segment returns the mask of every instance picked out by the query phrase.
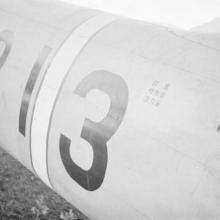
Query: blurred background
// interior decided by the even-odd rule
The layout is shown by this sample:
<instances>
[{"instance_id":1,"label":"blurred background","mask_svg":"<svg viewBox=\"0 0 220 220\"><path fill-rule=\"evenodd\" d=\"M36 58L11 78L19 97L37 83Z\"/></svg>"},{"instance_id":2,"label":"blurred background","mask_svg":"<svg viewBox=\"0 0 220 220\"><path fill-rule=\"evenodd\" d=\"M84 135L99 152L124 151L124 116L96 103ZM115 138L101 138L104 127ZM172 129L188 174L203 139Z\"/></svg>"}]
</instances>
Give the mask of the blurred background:
<instances>
[{"instance_id":1,"label":"blurred background","mask_svg":"<svg viewBox=\"0 0 220 220\"><path fill-rule=\"evenodd\" d=\"M159 23L161 24L175 26L180 28L189 29L200 25L210 21L220 16L220 0L61 0L71 3L102 10L126 16L138 19Z\"/></svg>"}]
</instances>

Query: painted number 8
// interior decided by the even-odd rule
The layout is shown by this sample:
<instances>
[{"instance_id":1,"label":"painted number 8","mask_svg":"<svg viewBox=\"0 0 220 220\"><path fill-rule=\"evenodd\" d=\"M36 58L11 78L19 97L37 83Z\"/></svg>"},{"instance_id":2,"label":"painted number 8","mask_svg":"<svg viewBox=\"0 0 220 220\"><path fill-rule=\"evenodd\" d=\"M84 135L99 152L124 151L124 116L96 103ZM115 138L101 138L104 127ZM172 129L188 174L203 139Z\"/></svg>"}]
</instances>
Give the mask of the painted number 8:
<instances>
[{"instance_id":1,"label":"painted number 8","mask_svg":"<svg viewBox=\"0 0 220 220\"><path fill-rule=\"evenodd\" d=\"M63 163L66 170L72 179L76 181L80 186L89 191L93 191L98 189L101 186L104 179L107 166L108 156L107 143L115 133L118 129L122 121L126 111L128 103L128 88L124 80L119 76L110 72L103 70L99 70L101 71L96 71L90 74L81 81L75 90L75 94L85 98L90 90L97 89L105 93L109 96L110 100L110 107L108 112L106 116L102 121L98 123L94 122L87 118L85 119L82 130L81 134L81 138L85 139L92 147L94 156L92 165L89 170L84 170L80 167L71 159L70 150L71 140L63 134L60 135L60 140L59 145L61 157Z\"/></svg>"},{"instance_id":2,"label":"painted number 8","mask_svg":"<svg viewBox=\"0 0 220 220\"><path fill-rule=\"evenodd\" d=\"M13 34L12 32L8 30L3 30L5 31L0 32L0 42L4 47L4 49L1 54L0 59L0 70L3 67L8 57L11 50L12 44L14 39Z\"/></svg>"}]
</instances>

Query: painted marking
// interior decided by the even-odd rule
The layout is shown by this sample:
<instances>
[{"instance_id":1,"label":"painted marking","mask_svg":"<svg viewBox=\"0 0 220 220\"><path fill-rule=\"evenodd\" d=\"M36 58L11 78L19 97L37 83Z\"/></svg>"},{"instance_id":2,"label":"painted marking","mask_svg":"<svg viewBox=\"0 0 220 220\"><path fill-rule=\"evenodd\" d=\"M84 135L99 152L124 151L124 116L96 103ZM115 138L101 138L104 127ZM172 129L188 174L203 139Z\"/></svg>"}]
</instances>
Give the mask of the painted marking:
<instances>
[{"instance_id":1,"label":"painted marking","mask_svg":"<svg viewBox=\"0 0 220 220\"><path fill-rule=\"evenodd\" d=\"M3 67L10 53L12 46L14 38L14 34L10 31L9 30L5 30L0 33L0 43L1 41L4 45L4 49L1 55L0 60L0 70Z\"/></svg>"},{"instance_id":2,"label":"painted marking","mask_svg":"<svg viewBox=\"0 0 220 220\"><path fill-rule=\"evenodd\" d=\"M163 100L167 94L170 87L170 84L168 83L164 84L161 86L162 83L160 81L156 80L155 79L151 86L145 94L144 98L144 102L154 106L157 107L159 107L161 104Z\"/></svg>"},{"instance_id":3,"label":"painted marking","mask_svg":"<svg viewBox=\"0 0 220 220\"><path fill-rule=\"evenodd\" d=\"M33 67L30 75L27 82L24 92L21 105L19 119L19 131L24 137L26 134L26 125L27 115L31 98L31 96L40 72L52 49L47 46L45 46L42 50L38 58Z\"/></svg>"},{"instance_id":4,"label":"painted marking","mask_svg":"<svg viewBox=\"0 0 220 220\"><path fill-rule=\"evenodd\" d=\"M76 29L74 31L59 50L47 71L45 78L43 82L37 98L33 115L32 125L31 130L31 145L32 153L33 165L36 171L39 176L48 186L52 187L52 186L49 180L47 169L47 138L50 120L51 115L53 111L53 107L60 88L65 77L78 55L92 37L99 31L107 25L118 19L117 17L103 13L90 19L82 24Z\"/></svg>"},{"instance_id":5,"label":"painted marking","mask_svg":"<svg viewBox=\"0 0 220 220\"><path fill-rule=\"evenodd\" d=\"M98 123L86 118L84 122L81 134L81 138L87 141L91 146L93 150L93 162L91 167L89 170L85 170L78 166L72 159L70 153L71 140L67 137L65 135L61 134L59 143L61 158L65 168L71 178L77 182L81 186L85 189L89 191L93 191L98 189L102 184L105 176L107 165L108 160L108 156L107 143L116 132L118 129L122 121L126 111L128 103L128 88L126 82L120 76L110 72L103 70L102 70L91 73L82 80L79 84L75 90L75 94L79 95L81 97L85 98L88 93L92 90L97 89L103 92L109 96L111 102L109 110L105 118Z\"/></svg>"}]
</instances>

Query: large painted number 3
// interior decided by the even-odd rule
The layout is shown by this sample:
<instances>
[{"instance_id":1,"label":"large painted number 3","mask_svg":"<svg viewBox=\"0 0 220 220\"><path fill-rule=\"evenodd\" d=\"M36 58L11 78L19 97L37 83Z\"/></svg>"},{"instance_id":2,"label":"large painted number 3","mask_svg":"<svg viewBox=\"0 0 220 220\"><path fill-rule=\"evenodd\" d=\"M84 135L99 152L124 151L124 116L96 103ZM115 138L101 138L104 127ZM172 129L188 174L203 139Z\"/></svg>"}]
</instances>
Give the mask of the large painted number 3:
<instances>
[{"instance_id":1,"label":"large painted number 3","mask_svg":"<svg viewBox=\"0 0 220 220\"><path fill-rule=\"evenodd\" d=\"M12 32L8 30L6 30L1 32L0 33L0 45L2 48L2 52L0 52L1 56L0 54L0 69L2 68L6 61L8 57L11 50L12 44L14 39L13 39L14 37Z\"/></svg>"},{"instance_id":2,"label":"large painted number 3","mask_svg":"<svg viewBox=\"0 0 220 220\"><path fill-rule=\"evenodd\" d=\"M110 100L110 108L105 118L101 122L97 123L90 120L86 118L84 122L81 134L81 138L85 139L92 146L93 152L93 162L91 168L88 170L84 170L77 165L71 158L70 151L71 140L67 137L61 134L59 143L61 158L66 170L71 177L73 179L80 185L88 191L92 191L96 190L101 186L104 179L107 166L108 155L107 148L107 143L109 140L115 133L119 127L122 121L126 111L128 103L128 88L124 80L119 76L110 72L99 70L101 71L96 71L90 74L80 82L75 91L75 94L85 98L90 90L97 89L105 93L109 96Z\"/></svg>"}]
</instances>

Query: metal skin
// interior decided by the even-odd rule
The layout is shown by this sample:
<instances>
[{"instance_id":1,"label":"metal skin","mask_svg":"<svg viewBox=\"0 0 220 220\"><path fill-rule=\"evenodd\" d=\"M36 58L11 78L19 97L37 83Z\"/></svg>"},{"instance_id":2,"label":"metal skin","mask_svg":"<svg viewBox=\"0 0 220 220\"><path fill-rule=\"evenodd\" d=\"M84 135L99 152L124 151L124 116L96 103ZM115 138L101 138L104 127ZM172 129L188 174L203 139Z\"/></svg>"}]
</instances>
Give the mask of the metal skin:
<instances>
[{"instance_id":1,"label":"metal skin","mask_svg":"<svg viewBox=\"0 0 220 220\"><path fill-rule=\"evenodd\" d=\"M0 0L0 143L3 148L38 176L50 187L82 211L92 219L109 220L116 219L125 220L130 219L141 220L202 219L216 220L220 218L220 136L219 132L220 118L220 49L218 33L210 34L181 31L144 22L119 17L94 10L86 9L53 0Z\"/></svg>"}]
</instances>

